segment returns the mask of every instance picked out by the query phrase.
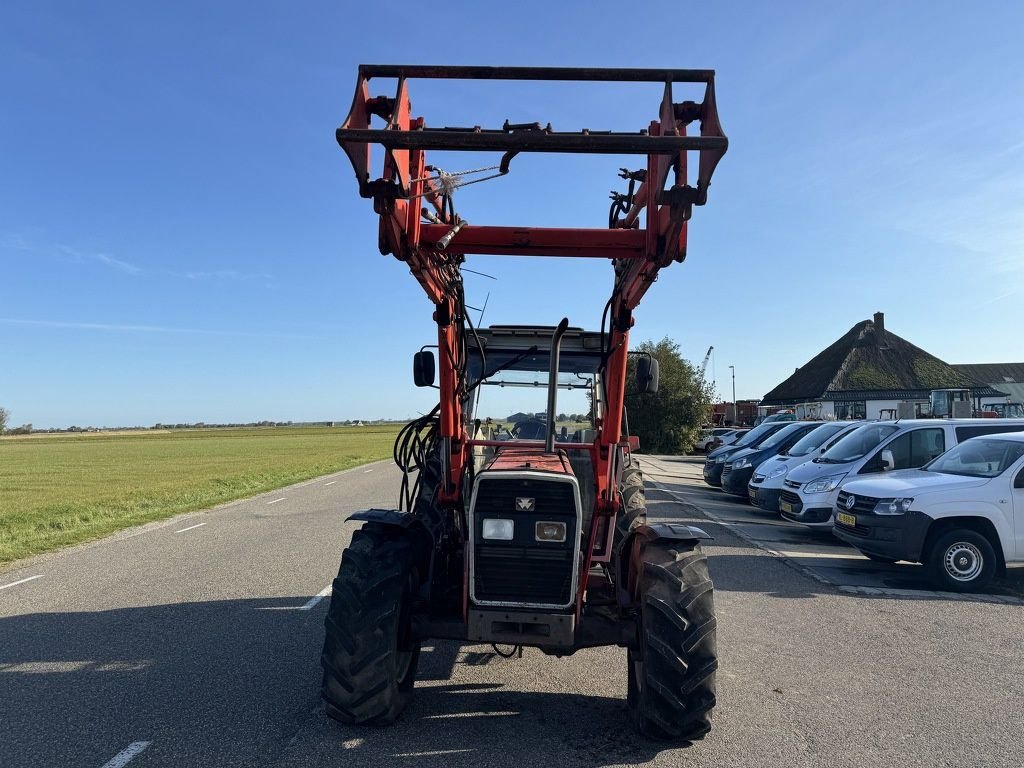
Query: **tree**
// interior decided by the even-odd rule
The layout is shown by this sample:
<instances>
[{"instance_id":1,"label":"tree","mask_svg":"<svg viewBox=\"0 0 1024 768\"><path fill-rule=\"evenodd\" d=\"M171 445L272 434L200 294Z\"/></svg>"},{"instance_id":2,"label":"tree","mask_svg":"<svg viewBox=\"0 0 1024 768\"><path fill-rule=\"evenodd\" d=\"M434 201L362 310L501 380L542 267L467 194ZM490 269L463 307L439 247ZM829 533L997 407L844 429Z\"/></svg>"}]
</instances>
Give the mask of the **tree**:
<instances>
[{"instance_id":1,"label":"tree","mask_svg":"<svg viewBox=\"0 0 1024 768\"><path fill-rule=\"evenodd\" d=\"M702 426L708 422L712 407L711 385L702 380L696 367L681 357L678 344L666 337L659 342L643 342L636 348L637 352L648 353L658 360L660 371L659 391L655 394L638 394L636 380L636 355L631 355L628 364L626 403L629 432L639 437L641 449L648 453L681 454L692 450Z\"/></svg>"},{"instance_id":2,"label":"tree","mask_svg":"<svg viewBox=\"0 0 1024 768\"><path fill-rule=\"evenodd\" d=\"M4 433L7 427L8 422L10 417L10 413L7 409L0 407L0 434Z\"/></svg>"}]
</instances>

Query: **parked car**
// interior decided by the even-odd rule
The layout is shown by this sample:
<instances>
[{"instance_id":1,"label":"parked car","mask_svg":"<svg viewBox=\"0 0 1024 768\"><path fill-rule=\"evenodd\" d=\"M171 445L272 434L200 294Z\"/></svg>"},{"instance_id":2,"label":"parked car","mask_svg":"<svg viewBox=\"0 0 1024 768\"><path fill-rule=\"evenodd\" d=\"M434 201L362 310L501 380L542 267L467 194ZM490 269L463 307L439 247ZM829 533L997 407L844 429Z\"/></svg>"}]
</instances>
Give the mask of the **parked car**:
<instances>
[{"instance_id":1,"label":"parked car","mask_svg":"<svg viewBox=\"0 0 1024 768\"><path fill-rule=\"evenodd\" d=\"M701 436L695 444L695 449L697 450L709 452L719 445L729 445L737 439L736 434L738 430L729 426L728 428L715 428L702 432Z\"/></svg>"},{"instance_id":2,"label":"parked car","mask_svg":"<svg viewBox=\"0 0 1024 768\"><path fill-rule=\"evenodd\" d=\"M731 433L715 438L709 448L709 452L720 447L733 445L741 439L746 433L750 431L750 428L739 428L733 430Z\"/></svg>"},{"instance_id":3,"label":"parked car","mask_svg":"<svg viewBox=\"0 0 1024 768\"><path fill-rule=\"evenodd\" d=\"M970 591L982 588L1007 564L1024 563L1024 432L973 437L947 451L921 469L892 472L884 477L851 481L839 492L832 521L835 535L873 559L891 562L899 560L924 563L938 587L955 591Z\"/></svg>"},{"instance_id":4,"label":"parked car","mask_svg":"<svg viewBox=\"0 0 1024 768\"><path fill-rule=\"evenodd\" d=\"M779 501L786 475L792 469L817 457L846 434L864 424L864 422L839 421L823 422L804 436L790 448L767 460L755 469L747 488L748 497L751 504L759 509L775 514L779 513Z\"/></svg>"},{"instance_id":5,"label":"parked car","mask_svg":"<svg viewBox=\"0 0 1024 768\"><path fill-rule=\"evenodd\" d=\"M768 437L757 446L743 449L729 457L723 466L721 481L723 492L748 498L747 486L755 469L766 460L775 456L791 447L807 434L817 428L820 424L813 422L787 422L784 427Z\"/></svg>"},{"instance_id":6,"label":"parked car","mask_svg":"<svg viewBox=\"0 0 1024 768\"><path fill-rule=\"evenodd\" d=\"M896 469L920 468L961 441L977 436L1024 430L1024 420L1002 419L920 419L870 422L850 432L819 457L791 470L784 480L779 506L783 518L817 529L832 530L832 513L842 486L859 477Z\"/></svg>"},{"instance_id":7,"label":"parked car","mask_svg":"<svg viewBox=\"0 0 1024 768\"><path fill-rule=\"evenodd\" d=\"M786 422L773 422L763 424L750 430L734 444L716 449L709 454L706 459L703 474L704 480L710 485L717 487L721 485L721 477L724 465L729 456L744 448L755 447L764 439L786 426Z\"/></svg>"}]
</instances>

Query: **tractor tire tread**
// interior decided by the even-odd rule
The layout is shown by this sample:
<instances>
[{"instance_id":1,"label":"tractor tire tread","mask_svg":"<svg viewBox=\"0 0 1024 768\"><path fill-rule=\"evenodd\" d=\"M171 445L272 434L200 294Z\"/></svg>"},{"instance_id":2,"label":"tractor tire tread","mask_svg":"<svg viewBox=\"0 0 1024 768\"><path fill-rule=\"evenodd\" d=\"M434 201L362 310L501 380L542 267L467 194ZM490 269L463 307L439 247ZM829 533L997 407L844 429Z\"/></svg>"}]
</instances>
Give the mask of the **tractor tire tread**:
<instances>
[{"instance_id":1,"label":"tractor tire tread","mask_svg":"<svg viewBox=\"0 0 1024 768\"><path fill-rule=\"evenodd\" d=\"M379 524L366 523L362 529L355 532L350 545L343 554L338 575L334 582L325 624L325 640L321 657L323 676L321 691L327 715L346 724L388 724L396 719L408 701L419 650L413 650L406 684L394 679L392 642L398 628L399 609L412 565L412 542L402 534Z\"/></svg>"}]
</instances>

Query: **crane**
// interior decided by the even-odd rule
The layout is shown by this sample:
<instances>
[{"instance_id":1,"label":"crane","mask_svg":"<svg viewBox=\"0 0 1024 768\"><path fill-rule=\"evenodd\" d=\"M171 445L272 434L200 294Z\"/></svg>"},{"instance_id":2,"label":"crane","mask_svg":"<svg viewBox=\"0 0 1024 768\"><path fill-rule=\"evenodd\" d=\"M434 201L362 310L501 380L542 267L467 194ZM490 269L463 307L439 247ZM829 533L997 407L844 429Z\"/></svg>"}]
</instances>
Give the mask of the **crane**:
<instances>
[{"instance_id":1,"label":"crane","mask_svg":"<svg viewBox=\"0 0 1024 768\"><path fill-rule=\"evenodd\" d=\"M700 370L700 380L704 381L707 366L714 348L712 344L708 349L706 354L703 360Z\"/></svg>"}]
</instances>

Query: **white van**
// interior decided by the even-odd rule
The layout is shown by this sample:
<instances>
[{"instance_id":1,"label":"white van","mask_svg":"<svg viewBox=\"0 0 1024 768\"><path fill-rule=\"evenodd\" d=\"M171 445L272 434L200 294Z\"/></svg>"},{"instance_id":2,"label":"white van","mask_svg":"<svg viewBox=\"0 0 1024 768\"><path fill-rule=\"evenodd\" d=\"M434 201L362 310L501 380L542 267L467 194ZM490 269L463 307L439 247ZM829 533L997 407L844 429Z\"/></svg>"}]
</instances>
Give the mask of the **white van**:
<instances>
[{"instance_id":1,"label":"white van","mask_svg":"<svg viewBox=\"0 0 1024 768\"><path fill-rule=\"evenodd\" d=\"M898 471L879 478L853 480L838 495L833 521L835 535L875 560L893 562L900 560L925 563L938 587L955 591L969 591L982 588L1006 565L1024 563L1024 432L976 437L963 442L919 470Z\"/></svg>"},{"instance_id":2,"label":"white van","mask_svg":"<svg viewBox=\"0 0 1024 768\"><path fill-rule=\"evenodd\" d=\"M919 419L870 422L852 431L817 458L793 469L785 478L779 504L779 511L785 519L817 529L831 530L833 509L842 486L855 479L895 469L920 468L958 443L976 436L1024 430L1024 419Z\"/></svg>"},{"instance_id":3,"label":"white van","mask_svg":"<svg viewBox=\"0 0 1024 768\"><path fill-rule=\"evenodd\" d=\"M761 463L755 470L747 487L748 497L752 506L773 514L778 514L780 497L785 477L792 469L817 457L845 435L863 424L863 422L839 421L824 422L818 427L804 436L788 450Z\"/></svg>"}]
</instances>

